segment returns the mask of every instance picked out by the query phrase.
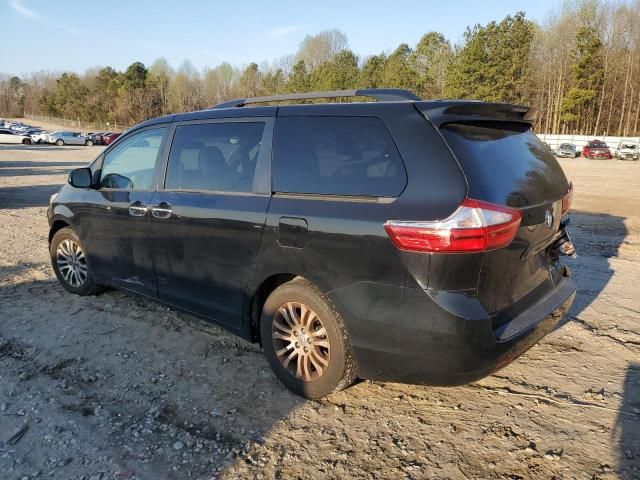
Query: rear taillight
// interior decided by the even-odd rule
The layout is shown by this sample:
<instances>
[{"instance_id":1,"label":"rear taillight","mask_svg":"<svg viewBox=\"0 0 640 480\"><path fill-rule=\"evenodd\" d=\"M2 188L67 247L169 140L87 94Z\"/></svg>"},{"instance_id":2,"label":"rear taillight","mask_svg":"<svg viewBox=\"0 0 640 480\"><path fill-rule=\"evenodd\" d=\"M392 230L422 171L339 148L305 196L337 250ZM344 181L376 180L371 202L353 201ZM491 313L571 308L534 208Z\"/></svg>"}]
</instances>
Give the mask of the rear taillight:
<instances>
[{"instance_id":1,"label":"rear taillight","mask_svg":"<svg viewBox=\"0 0 640 480\"><path fill-rule=\"evenodd\" d=\"M562 215L566 214L569 210L571 206L573 194L573 187L572 183L570 183L569 188L569 190L562 199Z\"/></svg>"},{"instance_id":2,"label":"rear taillight","mask_svg":"<svg viewBox=\"0 0 640 480\"><path fill-rule=\"evenodd\" d=\"M386 221L385 229L392 241L399 249L412 251L452 253L473 252L503 248L511 243L517 233L521 219L521 214L520 210L471 199L464 199L460 207L449 217L441 221Z\"/></svg>"}]
</instances>

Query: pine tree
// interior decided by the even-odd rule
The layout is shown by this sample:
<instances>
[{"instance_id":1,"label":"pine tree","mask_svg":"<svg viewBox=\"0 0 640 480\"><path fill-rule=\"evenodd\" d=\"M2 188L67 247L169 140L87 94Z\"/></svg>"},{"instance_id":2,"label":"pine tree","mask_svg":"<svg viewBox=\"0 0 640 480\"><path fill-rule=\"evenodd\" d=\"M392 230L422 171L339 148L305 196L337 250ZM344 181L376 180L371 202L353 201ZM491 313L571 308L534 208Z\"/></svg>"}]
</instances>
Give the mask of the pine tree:
<instances>
[{"instance_id":1,"label":"pine tree","mask_svg":"<svg viewBox=\"0 0 640 480\"><path fill-rule=\"evenodd\" d=\"M382 82L387 87L403 88L415 91L420 90L420 79L415 69L412 64L411 60L413 53L412 49L406 44L401 44L388 58L385 65Z\"/></svg>"},{"instance_id":2,"label":"pine tree","mask_svg":"<svg viewBox=\"0 0 640 480\"><path fill-rule=\"evenodd\" d=\"M359 74L358 85L361 88L377 88L384 87L384 71L387 58L383 53L378 55L374 55L368 58L364 64Z\"/></svg>"},{"instance_id":3,"label":"pine tree","mask_svg":"<svg viewBox=\"0 0 640 480\"><path fill-rule=\"evenodd\" d=\"M335 55L331 60L323 62L310 73L310 86L312 90L336 90L354 88L357 83L359 74L357 57L351 50L342 50Z\"/></svg>"},{"instance_id":4,"label":"pine tree","mask_svg":"<svg viewBox=\"0 0 640 480\"><path fill-rule=\"evenodd\" d=\"M602 59L602 43L596 32L591 28L586 26L579 29L576 36L576 45L574 53L574 62L572 66L572 81L571 86L561 102L561 120L568 126L572 126L576 129L580 129L585 116L593 113L604 78L604 67Z\"/></svg>"},{"instance_id":5,"label":"pine tree","mask_svg":"<svg viewBox=\"0 0 640 480\"><path fill-rule=\"evenodd\" d=\"M520 12L513 16L508 16L499 23L491 22L486 26L477 25L465 32L465 43L457 52L447 76L446 93L448 97L473 98L488 101L519 103L527 103L529 86L528 70L531 54L531 44L535 31L534 23L525 19L525 14Z\"/></svg>"},{"instance_id":6,"label":"pine tree","mask_svg":"<svg viewBox=\"0 0 640 480\"><path fill-rule=\"evenodd\" d=\"M306 66L304 60L300 60L294 64L294 65L288 79L287 86L288 90L295 93L300 93L309 91L310 85L310 81Z\"/></svg>"}]
</instances>

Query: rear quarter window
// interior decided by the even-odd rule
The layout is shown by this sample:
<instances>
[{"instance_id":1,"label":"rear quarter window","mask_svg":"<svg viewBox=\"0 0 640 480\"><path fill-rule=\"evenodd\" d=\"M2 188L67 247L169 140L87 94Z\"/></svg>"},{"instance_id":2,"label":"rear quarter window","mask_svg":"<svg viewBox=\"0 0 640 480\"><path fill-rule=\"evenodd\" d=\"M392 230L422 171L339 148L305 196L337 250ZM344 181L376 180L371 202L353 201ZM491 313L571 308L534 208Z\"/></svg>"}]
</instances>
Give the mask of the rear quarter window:
<instances>
[{"instance_id":1,"label":"rear quarter window","mask_svg":"<svg viewBox=\"0 0 640 480\"><path fill-rule=\"evenodd\" d=\"M442 134L461 164L469 185L469 196L476 199L518 208L559 200L568 191L568 182L561 167L553 155L531 130L528 125L504 122L478 122L462 124L448 124L441 128Z\"/></svg>"},{"instance_id":2,"label":"rear quarter window","mask_svg":"<svg viewBox=\"0 0 640 480\"><path fill-rule=\"evenodd\" d=\"M398 196L403 190L407 181L405 168L390 134L381 120L373 117L304 117L278 117L276 123L273 168L273 190L279 192L330 195L390 197Z\"/></svg>"}]
</instances>

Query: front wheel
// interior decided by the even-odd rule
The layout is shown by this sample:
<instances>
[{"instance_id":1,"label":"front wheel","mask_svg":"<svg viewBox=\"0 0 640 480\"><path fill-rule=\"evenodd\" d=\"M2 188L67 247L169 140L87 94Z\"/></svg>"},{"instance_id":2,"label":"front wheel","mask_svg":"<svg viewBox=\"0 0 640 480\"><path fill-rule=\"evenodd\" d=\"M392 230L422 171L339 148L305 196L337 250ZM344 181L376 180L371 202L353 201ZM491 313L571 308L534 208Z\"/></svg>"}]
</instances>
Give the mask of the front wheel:
<instances>
[{"instance_id":1,"label":"front wheel","mask_svg":"<svg viewBox=\"0 0 640 480\"><path fill-rule=\"evenodd\" d=\"M284 385L297 394L310 399L320 398L348 387L356 379L356 366L351 347L350 339L340 315L331 301L320 289L305 279L299 277L275 289L265 302L262 313L260 327L261 339L265 355L274 373Z\"/></svg>"},{"instance_id":2,"label":"front wheel","mask_svg":"<svg viewBox=\"0 0 640 480\"><path fill-rule=\"evenodd\" d=\"M93 144L94 143L90 140L86 140L85 142L85 146L92 146Z\"/></svg>"},{"instance_id":3,"label":"front wheel","mask_svg":"<svg viewBox=\"0 0 640 480\"><path fill-rule=\"evenodd\" d=\"M64 141L61 139L57 139L59 140L56 140L55 144L58 146L62 146L64 145Z\"/></svg>"},{"instance_id":4,"label":"front wheel","mask_svg":"<svg viewBox=\"0 0 640 480\"><path fill-rule=\"evenodd\" d=\"M33 142L29 139L23 139L22 144L25 145L29 145Z\"/></svg>"},{"instance_id":5,"label":"front wheel","mask_svg":"<svg viewBox=\"0 0 640 480\"><path fill-rule=\"evenodd\" d=\"M54 234L50 246L50 256L54 272L58 280L67 291L83 296L97 294L104 288L94 282L90 266L87 260L86 252L82 246L78 237L70 228L62 228Z\"/></svg>"}]
</instances>

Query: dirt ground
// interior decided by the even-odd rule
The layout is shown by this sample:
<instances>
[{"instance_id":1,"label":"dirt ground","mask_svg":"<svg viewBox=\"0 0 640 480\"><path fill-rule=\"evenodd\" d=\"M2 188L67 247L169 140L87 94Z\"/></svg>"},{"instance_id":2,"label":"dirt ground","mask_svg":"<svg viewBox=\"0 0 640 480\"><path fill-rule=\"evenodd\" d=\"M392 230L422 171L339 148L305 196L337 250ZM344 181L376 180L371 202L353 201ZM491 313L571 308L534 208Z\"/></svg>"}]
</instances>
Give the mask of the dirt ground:
<instances>
[{"instance_id":1,"label":"dirt ground","mask_svg":"<svg viewBox=\"0 0 640 480\"><path fill-rule=\"evenodd\" d=\"M285 390L272 375L259 349L213 326L113 290L89 299L70 295L55 280L48 260L46 209L49 197L65 180L67 171L96 157L100 147L0 146L0 478L4 480L44 478L97 480L120 479L299 478L569 478L587 479L640 478L640 213L640 162L563 160L561 164L576 186L571 231L579 257L568 261L580 288L568 321L515 362L489 378L464 387L450 389L364 382L322 401L304 401Z\"/></svg>"}]
</instances>

